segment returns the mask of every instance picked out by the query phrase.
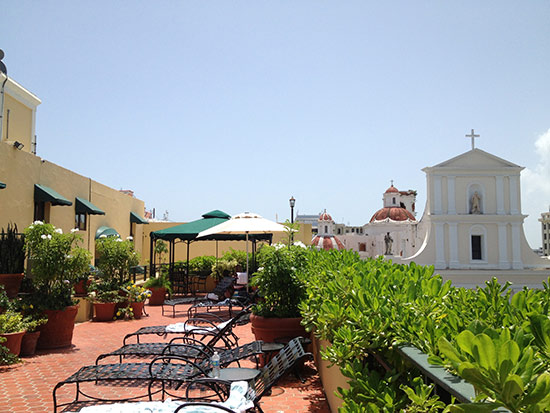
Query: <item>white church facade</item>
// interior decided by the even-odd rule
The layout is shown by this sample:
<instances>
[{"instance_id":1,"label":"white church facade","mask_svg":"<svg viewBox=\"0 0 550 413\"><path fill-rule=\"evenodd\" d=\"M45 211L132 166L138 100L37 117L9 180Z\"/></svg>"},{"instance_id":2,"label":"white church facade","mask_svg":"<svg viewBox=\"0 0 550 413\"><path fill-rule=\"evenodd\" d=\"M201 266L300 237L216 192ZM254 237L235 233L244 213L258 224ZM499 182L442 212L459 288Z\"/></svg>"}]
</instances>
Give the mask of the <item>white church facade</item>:
<instances>
[{"instance_id":1,"label":"white church facade","mask_svg":"<svg viewBox=\"0 0 550 413\"><path fill-rule=\"evenodd\" d=\"M481 285L495 276L502 282L511 280L517 290L523 286L538 287L550 276L550 262L534 253L524 235L523 224L526 217L521 211L521 195L520 174L524 168L475 147L472 141L472 149L451 159L423 169L427 180L427 196L426 205L421 221L416 221L414 208L416 197L416 191L399 191L392 184L384 194L383 205L362 228L362 232L347 233L338 236L347 249L355 250L364 258L383 255L397 263L416 263L422 265L433 265L436 271L446 279L451 279L455 285L470 287Z\"/></svg>"}]
</instances>

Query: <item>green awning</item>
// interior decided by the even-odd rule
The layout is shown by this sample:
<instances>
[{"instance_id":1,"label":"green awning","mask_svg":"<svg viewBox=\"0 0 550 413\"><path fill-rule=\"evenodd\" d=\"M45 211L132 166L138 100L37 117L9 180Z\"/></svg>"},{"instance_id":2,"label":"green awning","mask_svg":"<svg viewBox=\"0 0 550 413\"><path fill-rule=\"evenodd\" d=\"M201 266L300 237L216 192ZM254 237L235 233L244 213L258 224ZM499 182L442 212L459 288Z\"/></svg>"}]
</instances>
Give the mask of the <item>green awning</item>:
<instances>
[{"instance_id":1,"label":"green awning","mask_svg":"<svg viewBox=\"0 0 550 413\"><path fill-rule=\"evenodd\" d=\"M54 206L71 206L73 202L71 202L58 193L52 189L43 185L35 184L34 188L34 197L35 201L42 202L50 202Z\"/></svg>"},{"instance_id":2,"label":"green awning","mask_svg":"<svg viewBox=\"0 0 550 413\"><path fill-rule=\"evenodd\" d=\"M75 208L75 212L81 214L101 215L105 215L105 212L97 207L89 201L85 199L78 197L76 197Z\"/></svg>"},{"instance_id":3,"label":"green awning","mask_svg":"<svg viewBox=\"0 0 550 413\"><path fill-rule=\"evenodd\" d=\"M2 189L6 188L6 184L2 182L0 182L0 189Z\"/></svg>"},{"instance_id":4,"label":"green awning","mask_svg":"<svg viewBox=\"0 0 550 413\"><path fill-rule=\"evenodd\" d=\"M131 223L142 224L148 224L148 220L147 222L146 220L135 213L134 212L130 212L130 221Z\"/></svg>"},{"instance_id":5,"label":"green awning","mask_svg":"<svg viewBox=\"0 0 550 413\"><path fill-rule=\"evenodd\" d=\"M99 239L103 236L108 237L120 237L120 236L117 231L113 228L106 226L102 226L98 228L96 232L95 239Z\"/></svg>"},{"instance_id":6,"label":"green awning","mask_svg":"<svg viewBox=\"0 0 550 413\"><path fill-rule=\"evenodd\" d=\"M200 232L227 221L231 216L222 211L215 210L202 215L202 219L197 220L184 224L182 224L156 231L150 233L152 238L168 241L173 241L177 239L184 241L193 241ZM210 236L201 238L201 241L206 240L245 240L245 235L235 234L213 234ZM273 234L249 234L249 240L268 240Z\"/></svg>"}]
</instances>

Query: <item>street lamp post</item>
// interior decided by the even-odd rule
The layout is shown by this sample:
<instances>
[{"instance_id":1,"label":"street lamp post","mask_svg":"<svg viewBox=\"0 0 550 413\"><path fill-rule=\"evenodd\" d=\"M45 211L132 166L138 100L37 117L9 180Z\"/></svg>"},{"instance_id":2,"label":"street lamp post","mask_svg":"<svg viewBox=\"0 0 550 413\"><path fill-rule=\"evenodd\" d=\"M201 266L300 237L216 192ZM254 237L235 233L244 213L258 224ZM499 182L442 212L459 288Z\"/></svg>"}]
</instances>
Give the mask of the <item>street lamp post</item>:
<instances>
[{"instance_id":1,"label":"street lamp post","mask_svg":"<svg viewBox=\"0 0 550 413\"><path fill-rule=\"evenodd\" d=\"M289 200L291 212L291 224L295 223L294 222L294 208L296 200L295 200L293 196L291 196L291 198ZM291 235L291 241L293 244L294 237L294 233L292 230Z\"/></svg>"}]
</instances>

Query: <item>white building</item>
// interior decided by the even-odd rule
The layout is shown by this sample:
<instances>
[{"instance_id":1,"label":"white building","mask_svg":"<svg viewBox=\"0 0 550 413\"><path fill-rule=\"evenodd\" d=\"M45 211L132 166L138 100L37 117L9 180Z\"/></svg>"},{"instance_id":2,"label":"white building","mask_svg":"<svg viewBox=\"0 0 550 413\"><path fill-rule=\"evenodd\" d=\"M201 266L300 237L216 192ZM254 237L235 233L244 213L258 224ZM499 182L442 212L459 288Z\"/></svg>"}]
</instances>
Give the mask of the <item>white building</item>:
<instances>
[{"instance_id":1,"label":"white building","mask_svg":"<svg viewBox=\"0 0 550 413\"><path fill-rule=\"evenodd\" d=\"M427 201L422 221L422 244L417 253L401 261L433 266L445 278L452 279L455 284L467 286L480 285L494 276L501 281L509 280L519 285L538 286L550 275L549 263L533 253L526 240L522 225L527 215L521 214L520 189L520 172L524 168L474 147L474 149L434 166L423 169L427 177Z\"/></svg>"}]
</instances>

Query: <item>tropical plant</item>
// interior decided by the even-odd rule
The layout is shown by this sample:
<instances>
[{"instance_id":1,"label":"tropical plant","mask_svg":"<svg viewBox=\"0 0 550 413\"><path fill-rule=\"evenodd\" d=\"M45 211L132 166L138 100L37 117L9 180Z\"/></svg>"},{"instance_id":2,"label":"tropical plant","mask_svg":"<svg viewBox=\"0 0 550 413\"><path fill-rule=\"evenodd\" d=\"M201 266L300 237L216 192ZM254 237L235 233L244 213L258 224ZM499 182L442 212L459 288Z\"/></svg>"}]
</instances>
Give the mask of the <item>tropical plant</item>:
<instances>
[{"instance_id":1,"label":"tropical plant","mask_svg":"<svg viewBox=\"0 0 550 413\"><path fill-rule=\"evenodd\" d=\"M154 249L154 253L159 257L159 264L162 264L164 260L164 255L168 253L168 249L165 242L161 239L157 239L155 243Z\"/></svg>"},{"instance_id":2,"label":"tropical plant","mask_svg":"<svg viewBox=\"0 0 550 413\"><path fill-rule=\"evenodd\" d=\"M19 234L18 233L17 225L8 224L6 232L2 227L2 231L0 234L0 274L19 274L24 272L25 253L24 242L24 237Z\"/></svg>"},{"instance_id":3,"label":"tropical plant","mask_svg":"<svg viewBox=\"0 0 550 413\"><path fill-rule=\"evenodd\" d=\"M31 261L31 271L33 278L33 292L36 306L52 310L61 309L74 304L71 295L73 283L84 274L88 274L91 257L90 252L78 246L82 239L74 230L66 234L59 228L55 228L52 224L45 224L40 221L36 221L25 230L25 247Z\"/></svg>"},{"instance_id":4,"label":"tropical plant","mask_svg":"<svg viewBox=\"0 0 550 413\"><path fill-rule=\"evenodd\" d=\"M299 305L306 296L306 285L302 277L306 265L309 250L303 247L292 245L288 247L282 244L262 247L259 256L260 269L252 276L251 285L259 288L259 295L264 298L253 309L254 314L265 317L295 318L300 316Z\"/></svg>"},{"instance_id":5,"label":"tropical plant","mask_svg":"<svg viewBox=\"0 0 550 413\"><path fill-rule=\"evenodd\" d=\"M241 269L246 269L247 261L247 256L246 251L240 250L236 250L232 248L230 248L230 250L226 252L222 255L221 260L223 260L229 262L235 262L237 263L234 265L235 269L238 265Z\"/></svg>"},{"instance_id":6,"label":"tropical plant","mask_svg":"<svg viewBox=\"0 0 550 413\"><path fill-rule=\"evenodd\" d=\"M212 266L211 275L215 280L219 280L225 276L231 276L235 274L237 266L239 265L238 261L234 259L227 259L223 258L215 262Z\"/></svg>"},{"instance_id":7,"label":"tropical plant","mask_svg":"<svg viewBox=\"0 0 550 413\"><path fill-rule=\"evenodd\" d=\"M7 309L10 304L10 301L3 285L0 285L0 312L3 310Z\"/></svg>"},{"instance_id":8,"label":"tropical plant","mask_svg":"<svg viewBox=\"0 0 550 413\"><path fill-rule=\"evenodd\" d=\"M120 302L124 299L121 298L119 293L120 289L119 285L116 279L102 278L98 279L92 280L88 288L88 297L92 302L97 303L115 303Z\"/></svg>"},{"instance_id":9,"label":"tropical plant","mask_svg":"<svg viewBox=\"0 0 550 413\"><path fill-rule=\"evenodd\" d=\"M213 256L199 256L190 260L189 263L190 272L202 275L210 275L212 271L212 267L216 262L216 258Z\"/></svg>"},{"instance_id":10,"label":"tropical plant","mask_svg":"<svg viewBox=\"0 0 550 413\"><path fill-rule=\"evenodd\" d=\"M103 278L115 280L121 285L129 280L130 268L139 264L139 254L135 251L133 242L129 239L123 240L117 237L104 237L97 240L96 245L96 249L98 254L97 265L98 270L103 274Z\"/></svg>"},{"instance_id":11,"label":"tropical plant","mask_svg":"<svg viewBox=\"0 0 550 413\"><path fill-rule=\"evenodd\" d=\"M11 311L7 311L0 315L0 334L4 334L15 333L25 331L27 326L22 315L19 313Z\"/></svg>"},{"instance_id":12,"label":"tropical plant","mask_svg":"<svg viewBox=\"0 0 550 413\"><path fill-rule=\"evenodd\" d=\"M171 293L171 283L166 272L162 271L161 272L157 277L152 277L147 280L143 285L143 287L147 289L152 288L166 288L169 293Z\"/></svg>"}]
</instances>

